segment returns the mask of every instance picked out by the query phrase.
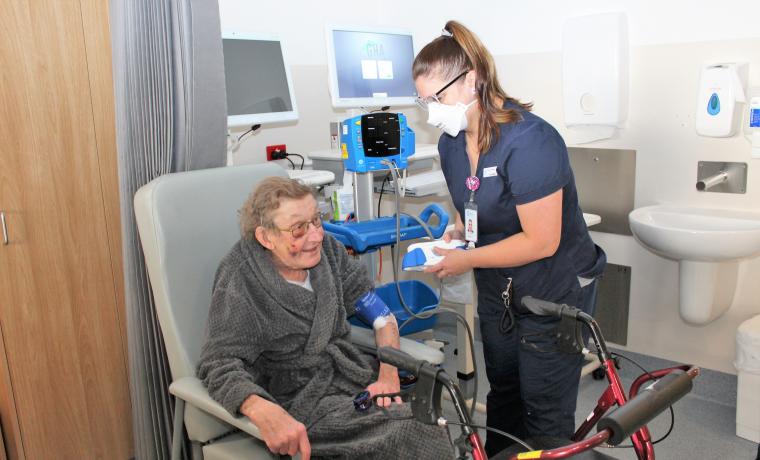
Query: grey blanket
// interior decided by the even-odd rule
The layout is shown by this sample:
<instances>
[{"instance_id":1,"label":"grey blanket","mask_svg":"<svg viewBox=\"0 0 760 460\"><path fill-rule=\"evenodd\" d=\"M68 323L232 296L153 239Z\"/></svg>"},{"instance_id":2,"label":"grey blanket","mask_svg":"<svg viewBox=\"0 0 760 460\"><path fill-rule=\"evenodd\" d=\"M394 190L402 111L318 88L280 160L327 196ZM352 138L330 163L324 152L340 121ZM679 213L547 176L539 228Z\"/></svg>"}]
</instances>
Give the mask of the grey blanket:
<instances>
[{"instance_id":1,"label":"grey blanket","mask_svg":"<svg viewBox=\"0 0 760 460\"><path fill-rule=\"evenodd\" d=\"M198 376L205 382L211 396L233 414L240 415L239 408L246 398L255 394L277 403L306 426L314 458L395 458L440 459L454 457L445 429L419 423L410 419L410 408L405 404L388 410L373 408L363 414L354 410L352 399L377 377L373 363L350 342L350 326L345 318L353 314L355 301L371 288L372 284L361 264L349 257L342 245L326 234L322 247L322 261L309 272L314 292L287 282L278 272L272 262L270 252L254 241L240 240L221 262L215 279L205 341L198 367Z\"/></svg>"}]
</instances>

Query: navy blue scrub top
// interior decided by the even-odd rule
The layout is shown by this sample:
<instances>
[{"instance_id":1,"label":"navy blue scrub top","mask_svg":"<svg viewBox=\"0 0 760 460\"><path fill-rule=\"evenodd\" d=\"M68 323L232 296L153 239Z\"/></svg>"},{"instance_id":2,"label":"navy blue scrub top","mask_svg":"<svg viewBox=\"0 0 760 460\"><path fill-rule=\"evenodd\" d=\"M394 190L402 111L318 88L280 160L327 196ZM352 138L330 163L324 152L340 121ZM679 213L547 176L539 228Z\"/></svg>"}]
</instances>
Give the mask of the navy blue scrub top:
<instances>
[{"instance_id":1,"label":"navy blue scrub top","mask_svg":"<svg viewBox=\"0 0 760 460\"><path fill-rule=\"evenodd\" d=\"M522 231L516 207L548 196L561 188L563 193L561 241L555 255L517 267L497 269L504 277L513 277L514 305L518 307L522 296L527 295L554 302L567 302L573 305L579 300L580 286L577 277L592 278L600 276L606 260L604 252L594 244L590 237L578 201L577 192L565 143L559 133L546 121L516 105L508 104L504 107L517 110L523 118L519 121L500 125L500 136L488 152L481 154L476 174L480 180L480 188L475 192L478 214L478 247L493 243ZM442 133L438 146L442 168L453 203L460 216L464 218L464 203L470 199L470 193L464 182L472 171L466 151L465 133L461 132L455 137ZM483 169L494 167L497 175L484 178ZM478 284L479 292L491 288ZM505 286L494 286L500 294Z\"/></svg>"}]
</instances>

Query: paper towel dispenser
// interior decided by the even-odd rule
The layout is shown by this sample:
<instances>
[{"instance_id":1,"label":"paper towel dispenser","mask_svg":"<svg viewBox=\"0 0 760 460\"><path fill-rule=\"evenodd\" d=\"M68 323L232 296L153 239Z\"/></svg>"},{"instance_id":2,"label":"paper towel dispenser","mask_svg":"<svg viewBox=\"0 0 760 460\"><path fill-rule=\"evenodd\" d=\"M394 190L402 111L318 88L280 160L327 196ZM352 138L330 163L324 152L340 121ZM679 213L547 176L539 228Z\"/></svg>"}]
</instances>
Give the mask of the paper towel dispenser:
<instances>
[{"instance_id":1,"label":"paper towel dispenser","mask_svg":"<svg viewBox=\"0 0 760 460\"><path fill-rule=\"evenodd\" d=\"M621 127L625 121L627 113L628 83L628 43L627 20L625 13L605 13L571 18L565 22L563 30L563 99L565 123L571 134L580 134L577 144L601 138L610 137L616 127Z\"/></svg>"}]
</instances>

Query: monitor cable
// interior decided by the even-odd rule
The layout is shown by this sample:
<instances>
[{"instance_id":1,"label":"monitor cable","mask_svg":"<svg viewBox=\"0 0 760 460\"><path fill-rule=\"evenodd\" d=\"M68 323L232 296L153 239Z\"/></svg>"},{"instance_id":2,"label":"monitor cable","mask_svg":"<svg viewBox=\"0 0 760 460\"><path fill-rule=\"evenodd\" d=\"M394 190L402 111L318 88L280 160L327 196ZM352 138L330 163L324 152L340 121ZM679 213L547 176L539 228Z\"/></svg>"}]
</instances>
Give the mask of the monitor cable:
<instances>
[{"instance_id":1,"label":"monitor cable","mask_svg":"<svg viewBox=\"0 0 760 460\"><path fill-rule=\"evenodd\" d=\"M238 137L236 143L240 143L243 138L247 135L253 133L261 127L261 124L255 124L251 126L251 128L246 131Z\"/></svg>"}]
</instances>

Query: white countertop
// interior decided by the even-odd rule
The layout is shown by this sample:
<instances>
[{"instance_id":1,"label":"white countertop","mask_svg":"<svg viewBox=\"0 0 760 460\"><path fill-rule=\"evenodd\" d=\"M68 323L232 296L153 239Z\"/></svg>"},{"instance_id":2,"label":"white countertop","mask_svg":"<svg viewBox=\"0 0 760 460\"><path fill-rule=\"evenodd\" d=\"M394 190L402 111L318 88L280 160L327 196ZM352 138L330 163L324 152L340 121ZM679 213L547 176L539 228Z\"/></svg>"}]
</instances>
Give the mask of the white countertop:
<instances>
[{"instance_id":1,"label":"white countertop","mask_svg":"<svg viewBox=\"0 0 760 460\"><path fill-rule=\"evenodd\" d=\"M601 223L601 217L598 215L586 213L582 213L587 226L588 227Z\"/></svg>"},{"instance_id":2,"label":"white countertop","mask_svg":"<svg viewBox=\"0 0 760 460\"><path fill-rule=\"evenodd\" d=\"M333 172L324 170L296 170L288 169L287 172L291 179L297 179L301 181L306 185L315 186L325 185L334 182L335 176Z\"/></svg>"}]
</instances>

